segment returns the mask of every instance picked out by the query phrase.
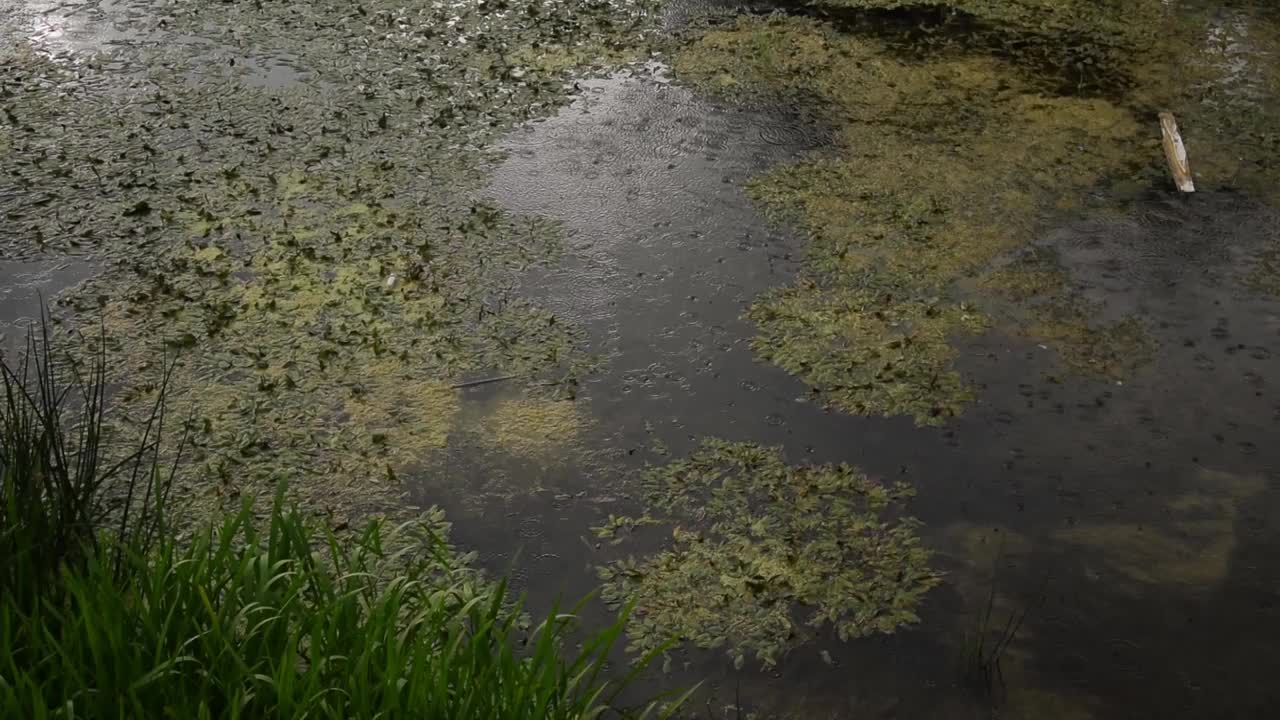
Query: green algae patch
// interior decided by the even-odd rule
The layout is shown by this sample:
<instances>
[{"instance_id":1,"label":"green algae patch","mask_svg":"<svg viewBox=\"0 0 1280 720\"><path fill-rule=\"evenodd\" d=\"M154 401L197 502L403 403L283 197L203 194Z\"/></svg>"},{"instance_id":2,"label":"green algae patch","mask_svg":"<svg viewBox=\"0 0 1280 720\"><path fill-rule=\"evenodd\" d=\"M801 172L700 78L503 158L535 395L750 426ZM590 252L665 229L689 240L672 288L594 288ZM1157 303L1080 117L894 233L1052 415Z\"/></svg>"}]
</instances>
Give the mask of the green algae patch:
<instances>
[{"instance_id":1,"label":"green algae patch","mask_svg":"<svg viewBox=\"0 0 1280 720\"><path fill-rule=\"evenodd\" d=\"M1050 304L1033 310L1034 319L1028 329L1029 334L1044 341L1056 349L1060 363L1078 374L1099 379L1118 381L1130 376L1135 369L1149 361L1154 351L1149 335L1137 320L1130 318L1107 324L1092 323L1080 305Z\"/></svg>"},{"instance_id":2,"label":"green algae patch","mask_svg":"<svg viewBox=\"0 0 1280 720\"><path fill-rule=\"evenodd\" d=\"M802 277L794 286L761 297L747 313L760 330L754 344L757 353L803 378L827 404L858 414L912 416L919 424L939 424L961 411L973 392L953 366L957 342L998 322L1035 336L1035 326L1020 312L993 315L981 292L969 299L957 285L983 287L976 279L988 277L986 294L1063 297L1068 285L1056 267L1037 275L990 274L1003 258L1026 247L1044 213L1072 203L1098 182L1129 167L1141 128L1130 111L1103 99L1046 95L1016 67L1003 60L975 53L942 53L913 63L897 58L880 39L837 32L833 26L809 19L777 15L739 18L690 42L673 60L678 77L715 93L786 99L812 105L839 131L834 154L780 167L752 181L748 191L773 219L802 226L810 241ZM1081 337L1041 322L1050 335L1040 339L1067 354L1080 355ZM1072 368L1098 364L1086 358Z\"/></svg>"},{"instance_id":3,"label":"green algae patch","mask_svg":"<svg viewBox=\"0 0 1280 720\"><path fill-rule=\"evenodd\" d=\"M983 526L961 522L945 528L940 534L946 547L950 549L946 554L958 561L976 569L988 569L1003 558L1010 559L1024 559L1029 557L1034 548L1033 542L1027 536L1002 526Z\"/></svg>"},{"instance_id":4,"label":"green algae patch","mask_svg":"<svg viewBox=\"0 0 1280 720\"><path fill-rule=\"evenodd\" d=\"M1184 522L1176 534L1140 525L1124 523L1095 525L1064 533L1060 538L1073 545L1091 548L1107 553L1104 567L1126 579L1146 584L1186 584L1200 587L1211 586L1226 577L1234 544L1234 536L1224 531L1220 522Z\"/></svg>"},{"instance_id":5,"label":"green algae patch","mask_svg":"<svg viewBox=\"0 0 1280 720\"><path fill-rule=\"evenodd\" d=\"M862 11L899 11L918 12L929 8L954 19L970 19L978 23L977 31L1005 33L1004 45L1011 47L1038 39L1042 47L1032 48L1044 52L1050 46L1057 46L1057 52L1082 64L1121 60L1134 50L1148 46L1154 40L1155 26L1168 7L1158 0L815 0L812 4L821 8ZM1076 52L1071 55L1064 55L1070 45Z\"/></svg>"},{"instance_id":6,"label":"green algae patch","mask_svg":"<svg viewBox=\"0 0 1280 720\"><path fill-rule=\"evenodd\" d=\"M980 282L982 290L1016 302L1024 302L1035 298L1058 293L1067 288L1068 282L1067 275L1060 269L1049 267L1012 266L999 269L984 277Z\"/></svg>"},{"instance_id":7,"label":"green algae patch","mask_svg":"<svg viewBox=\"0 0 1280 720\"><path fill-rule=\"evenodd\" d=\"M1139 106L1175 111L1190 157L1198 189L1228 187L1243 190L1274 205L1280 205L1280 17L1275 12L1275 4L1264 0L1243 0L1224 6L1217 3L1183 3L1177 12L1177 21L1165 24L1149 61L1142 64L1133 91L1133 102ZM1163 173L1163 167L1155 167L1152 174Z\"/></svg>"},{"instance_id":8,"label":"green algae patch","mask_svg":"<svg viewBox=\"0 0 1280 720\"><path fill-rule=\"evenodd\" d=\"M649 471L642 482L655 514L672 528L669 547L647 558L619 560L601 569L604 599L611 604L635 603L628 626L633 651L650 651L675 638L703 648L723 648L740 667L750 655L767 667L777 664L789 648L803 641L805 628L832 627L843 641L888 632L918 621L915 608L940 579L929 567L929 554L917 536L917 521L900 515L900 506L912 493L906 486L881 484L848 465L786 465L779 450L750 444L709 441L689 457ZM608 537L656 522L649 514L637 519L612 517L597 533Z\"/></svg>"},{"instance_id":9,"label":"green algae patch","mask_svg":"<svg viewBox=\"0 0 1280 720\"><path fill-rule=\"evenodd\" d=\"M824 401L852 412L869 415L910 414L920 424L932 424L957 414L973 395L951 363L957 353L948 338L954 332L976 332L986 327L986 318L963 305L926 300L902 302L877 294L833 293L812 287L788 289L768 295L751 308L748 317L757 324L758 334L752 345L758 355L806 379Z\"/></svg>"},{"instance_id":10,"label":"green algae patch","mask_svg":"<svg viewBox=\"0 0 1280 720\"><path fill-rule=\"evenodd\" d=\"M1055 538L1067 544L1090 551L1086 556L1099 572L1136 594L1151 585L1177 585L1199 590L1213 589L1229 575L1236 538L1235 525L1243 504L1266 488L1266 482L1261 477L1241 476L1205 470L1199 482L1200 487L1172 497L1162 505L1163 517L1148 523L1104 522L1078 525L1058 532Z\"/></svg>"},{"instance_id":11,"label":"green algae patch","mask_svg":"<svg viewBox=\"0 0 1280 720\"><path fill-rule=\"evenodd\" d=\"M954 630L945 636L962 671L970 671L977 643L982 642L987 649L1003 640L1015 623L1018 631L1000 653L999 709L1001 717L1035 720L1085 720L1097 716L1101 707L1099 699L1085 692L1056 690L1052 664L1037 650L1046 640L1040 635L1043 595L1052 578L1045 574L1044 543L1002 525L986 526L960 521L943 529L937 536L938 553L957 565L946 574L947 588L956 590L964 610L956 616ZM1037 583L1038 590L1025 587L1027 580Z\"/></svg>"},{"instance_id":12,"label":"green algae patch","mask_svg":"<svg viewBox=\"0 0 1280 720\"><path fill-rule=\"evenodd\" d=\"M382 366L369 368L363 383L352 389L343 403L343 411L360 433L367 434L371 446L385 446L390 454L404 464L421 458L430 450L446 447L459 405L457 391L439 381L417 379L408 375L400 363L381 361Z\"/></svg>"},{"instance_id":13,"label":"green algae patch","mask_svg":"<svg viewBox=\"0 0 1280 720\"><path fill-rule=\"evenodd\" d=\"M176 359L169 398L189 435L189 452L178 472L179 505L197 511L269 492L287 476L292 500L315 514L394 513L409 497L405 481L420 482L463 424L455 386L467 378L504 375L554 396L594 367L577 329L519 292L524 272L556 261L564 234L558 225L538 218L515 217L480 199L498 139L518 124L550 114L569 99L568 74L645 53L654 24L650 6L641 2L577 2L451 3L408 7L386 0L349 4L323 0L300 4L195 4L172 8L162 20L143 14L138 29L156 38L105 48L91 63L4 47L0 94L9 113L0 117L0 143L15 161L0 179L0 214L13 231L0 238L0 254L22 258L49 252L92 252L108 271L65 297L60 311L74 327L105 327L121 425L146 415L156 397L146 369ZM267 53L285 56L301 81L265 84L254 74ZM146 92L129 85L138 79L120 68L145 68ZM171 41L171 33L200 37L201 43Z\"/></svg>"},{"instance_id":14,"label":"green algae patch","mask_svg":"<svg viewBox=\"0 0 1280 720\"><path fill-rule=\"evenodd\" d=\"M529 459L542 458L553 455L565 448L577 438L580 420L577 407L573 401L532 398L522 398L501 401L488 417L480 421L481 438L496 449Z\"/></svg>"},{"instance_id":15,"label":"green algae patch","mask_svg":"<svg viewBox=\"0 0 1280 720\"><path fill-rule=\"evenodd\" d=\"M971 623L985 615L989 604L998 623L1003 623L1003 619L1021 614L1025 607L1025 601L1001 586L1000 577L1011 569L1028 567L1036 547L1035 542L1029 537L1003 526L981 526L966 522L958 522L941 530L937 537L937 552L954 564L946 575L946 585L960 596L965 609L961 623ZM972 640L976 628L964 627L951 639L960 645L966 640ZM1035 627L1033 622L1019 630L1018 638L1025 641L1034 636ZM1022 642L1010 647L1012 657L1025 658ZM957 647L962 653L965 648Z\"/></svg>"}]
</instances>

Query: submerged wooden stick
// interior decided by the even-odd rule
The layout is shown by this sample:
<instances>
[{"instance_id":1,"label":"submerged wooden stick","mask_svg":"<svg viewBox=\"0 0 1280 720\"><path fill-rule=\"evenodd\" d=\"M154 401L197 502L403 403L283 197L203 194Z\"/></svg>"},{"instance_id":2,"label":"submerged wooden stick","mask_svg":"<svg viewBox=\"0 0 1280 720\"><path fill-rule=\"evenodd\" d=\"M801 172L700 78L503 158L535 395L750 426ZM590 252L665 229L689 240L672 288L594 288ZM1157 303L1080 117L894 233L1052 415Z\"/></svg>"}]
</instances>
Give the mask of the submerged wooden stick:
<instances>
[{"instance_id":1,"label":"submerged wooden stick","mask_svg":"<svg viewBox=\"0 0 1280 720\"><path fill-rule=\"evenodd\" d=\"M1169 112L1161 112L1159 116L1163 139L1163 147L1170 170L1178 190L1185 192L1196 192L1186 149L1173 114Z\"/></svg>"},{"instance_id":2,"label":"submerged wooden stick","mask_svg":"<svg viewBox=\"0 0 1280 720\"><path fill-rule=\"evenodd\" d=\"M507 380L515 378L515 375L506 375L504 376L492 377L464 382L457 383L450 386L451 389L455 389L468 388Z\"/></svg>"}]
</instances>

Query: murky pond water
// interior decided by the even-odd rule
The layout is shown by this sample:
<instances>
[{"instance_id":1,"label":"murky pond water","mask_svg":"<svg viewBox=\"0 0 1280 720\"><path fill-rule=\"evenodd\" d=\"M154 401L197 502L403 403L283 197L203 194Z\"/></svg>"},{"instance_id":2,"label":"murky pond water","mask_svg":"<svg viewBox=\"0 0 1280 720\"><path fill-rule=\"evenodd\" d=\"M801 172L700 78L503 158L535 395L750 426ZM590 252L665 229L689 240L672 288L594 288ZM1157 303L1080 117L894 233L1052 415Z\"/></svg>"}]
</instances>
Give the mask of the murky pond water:
<instances>
[{"instance_id":1,"label":"murky pond water","mask_svg":"<svg viewBox=\"0 0 1280 720\"><path fill-rule=\"evenodd\" d=\"M284 477L302 506L337 522L434 503L446 508L455 540L545 608L560 594L580 597L606 580L605 599L637 601L632 638L642 647L664 633L684 634L651 686L703 684L694 713L791 717L1265 717L1280 707L1268 671L1280 645L1277 425L1280 421L1280 213L1276 197L1280 20L1265 4L1149 3L1134 7L1179 31L1155 47L1099 3L925 2L907 12L873 0L817 3L765 18L759 4L518 3L212 4L193 7L107 1L82 4L4 2L0 143L0 324L38 315L40 290L73 322L101 321L122 380L121 423L153 398L144 377L167 352L182 357L173 402L190 417L193 451L181 490L201 509L268 492ZM1181 115L1202 192L1177 196L1165 178L1154 111L1168 107Z\"/></svg>"},{"instance_id":2,"label":"murky pond water","mask_svg":"<svg viewBox=\"0 0 1280 720\"><path fill-rule=\"evenodd\" d=\"M20 349L28 329L39 322L46 301L91 276L94 270L91 264L73 259L52 259L44 261L0 261L0 304L4 309L0 316L0 352Z\"/></svg>"}]
</instances>

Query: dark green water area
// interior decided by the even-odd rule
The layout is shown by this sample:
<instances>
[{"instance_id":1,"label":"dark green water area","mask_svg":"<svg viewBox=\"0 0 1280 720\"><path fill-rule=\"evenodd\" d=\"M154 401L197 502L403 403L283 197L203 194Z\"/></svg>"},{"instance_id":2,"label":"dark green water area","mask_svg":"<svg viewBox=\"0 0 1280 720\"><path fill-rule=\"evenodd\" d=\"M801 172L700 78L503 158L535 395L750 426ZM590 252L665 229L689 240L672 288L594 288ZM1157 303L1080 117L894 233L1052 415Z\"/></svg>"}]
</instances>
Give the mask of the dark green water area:
<instances>
[{"instance_id":1,"label":"dark green water area","mask_svg":"<svg viewBox=\"0 0 1280 720\"><path fill-rule=\"evenodd\" d=\"M705 718L1262 718L1280 713L1273 668L1280 651L1280 443L1280 251L1280 10L1264 0L783 0L409 0L208 2L0 0L0 348L12 353L45 301L73 353L104 347L113 373L112 432L127 439L151 412L168 363L170 430L186 437L175 504L189 523L288 483L293 500L340 530L372 514L405 520L434 506L481 569L508 575L536 609L599 588L588 621L634 604L620 666L671 640L641 689L699 686L686 714ZM1177 114L1199 192L1177 194L1166 170L1157 113Z\"/></svg>"}]
</instances>

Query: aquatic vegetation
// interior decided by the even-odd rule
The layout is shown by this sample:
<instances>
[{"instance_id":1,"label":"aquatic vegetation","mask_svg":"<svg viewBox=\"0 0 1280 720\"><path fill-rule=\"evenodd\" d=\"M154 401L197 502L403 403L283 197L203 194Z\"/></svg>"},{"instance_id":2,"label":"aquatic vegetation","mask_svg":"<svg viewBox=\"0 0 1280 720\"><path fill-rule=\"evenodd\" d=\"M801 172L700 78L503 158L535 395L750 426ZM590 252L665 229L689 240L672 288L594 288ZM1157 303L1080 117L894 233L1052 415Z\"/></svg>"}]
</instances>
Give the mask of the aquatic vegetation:
<instances>
[{"instance_id":1,"label":"aquatic vegetation","mask_svg":"<svg viewBox=\"0 0 1280 720\"><path fill-rule=\"evenodd\" d=\"M406 368L392 361L389 367L372 367L370 372L351 389L351 395L343 400L343 410L355 427L368 436L373 444L386 447L387 452L400 459L402 463L412 462L431 449L445 447L458 407L457 390L434 380L413 379L402 375Z\"/></svg>"},{"instance_id":2,"label":"aquatic vegetation","mask_svg":"<svg viewBox=\"0 0 1280 720\"><path fill-rule=\"evenodd\" d=\"M1157 0L817 0L817 6L846 9L886 11L936 9L950 14L966 16L1006 32L1040 36L1059 45L1091 43L1098 46L1095 54L1112 47L1116 50L1130 50L1151 40L1155 31L1151 24L1161 16L1162 3Z\"/></svg>"},{"instance_id":3,"label":"aquatic vegetation","mask_svg":"<svg viewBox=\"0 0 1280 720\"><path fill-rule=\"evenodd\" d=\"M289 485L294 498L311 511L390 510L403 501L400 480L446 443L458 419L454 385L475 375L513 375L518 386L572 387L591 362L580 349L579 332L522 296L517 287L525 270L556 260L562 232L553 222L511 216L477 197L494 156L486 147L516 124L553 112L571 94L567 73L608 66L642 52L654 23L645 2L472 2L415 6L375 0L355 6L339 2L182 5L130 23L143 39L70 59L4 46L0 75L3 150L14 159L0 178L0 212L8 225L0 249L9 258L54 251L92 253L109 271L65 298L62 310L74 325L103 320L120 384L118 422L128 423L152 403L151 390L133 376L166 352L181 356L173 378L173 404L192 429L193 452L176 485L194 507L268 493L282 475L306 477ZM250 67L277 56L287 58L296 78L281 85L257 82Z\"/></svg>"},{"instance_id":4,"label":"aquatic vegetation","mask_svg":"<svg viewBox=\"0 0 1280 720\"><path fill-rule=\"evenodd\" d=\"M802 640L803 627L831 626L843 640L890 632L918 620L915 610L922 598L940 579L928 566L929 552L920 544L914 520L900 516L898 508L912 494L908 487L881 483L846 465L786 465L779 450L744 443L709 441L688 457L651 470L642 481L654 512L673 525L670 547L648 558L620 560L600 569L607 603L636 605L627 626L633 650L650 651L675 638L705 648L724 648L740 667L750 655L768 667L779 662L788 649ZM612 517L598 532L606 537L654 523L649 515L636 519ZM797 609L808 615L797 621Z\"/></svg>"},{"instance_id":5,"label":"aquatic vegetation","mask_svg":"<svg viewBox=\"0 0 1280 720\"><path fill-rule=\"evenodd\" d=\"M1134 369L1149 360L1154 349L1148 335L1137 320L1129 318L1110 324L1091 322L1085 307L1080 302L1071 305L1052 303L1032 310L1034 319L1027 330L1030 334L1056 348L1059 359L1066 367L1081 375L1107 380L1121 380L1129 376Z\"/></svg>"},{"instance_id":6,"label":"aquatic vegetation","mask_svg":"<svg viewBox=\"0 0 1280 720\"><path fill-rule=\"evenodd\" d=\"M1010 647L1018 638L1031 608L1025 607L1001 617L995 617L997 590L993 579L986 604L974 627L965 637L963 652L963 677L974 689L987 696L1003 693L1007 687L1003 662Z\"/></svg>"},{"instance_id":7,"label":"aquatic vegetation","mask_svg":"<svg viewBox=\"0 0 1280 720\"><path fill-rule=\"evenodd\" d=\"M1275 13L1275 5L1265 0L1243 0L1227 4L1190 1L1179 3L1177 21L1163 23L1159 42L1150 54L1151 60L1138 66L1138 80L1133 88L1134 102L1146 107L1172 109L1178 113L1179 123L1193 159L1193 168L1198 186L1240 188L1273 204L1280 204L1280 74L1280 18Z\"/></svg>"},{"instance_id":8,"label":"aquatic vegetation","mask_svg":"<svg viewBox=\"0 0 1280 720\"><path fill-rule=\"evenodd\" d=\"M578 409L573 401L530 398L501 401L489 416L481 422L482 437L498 449L528 458L539 458L555 452L574 440L577 436L579 423Z\"/></svg>"},{"instance_id":9,"label":"aquatic vegetation","mask_svg":"<svg viewBox=\"0 0 1280 720\"><path fill-rule=\"evenodd\" d=\"M1160 505L1161 521L1152 523L1104 522L1077 525L1057 533L1055 538L1069 545L1098 553L1085 556L1085 562L1096 562L1099 569L1134 593L1142 593L1144 585L1168 585L1200 590L1210 589L1227 577L1236 540L1235 525L1242 505L1266 487L1263 478L1205 471L1193 489L1172 497Z\"/></svg>"},{"instance_id":10,"label":"aquatic vegetation","mask_svg":"<svg viewBox=\"0 0 1280 720\"><path fill-rule=\"evenodd\" d=\"M925 299L906 302L873 292L833 294L807 289L791 288L766 295L747 313L759 330L752 346L759 356L807 379L821 400L863 415L910 414L921 424L935 423L960 413L964 402L973 398L970 390L950 364L957 352L948 341L949 333L984 330L988 320L972 308Z\"/></svg>"},{"instance_id":11,"label":"aquatic vegetation","mask_svg":"<svg viewBox=\"0 0 1280 720\"><path fill-rule=\"evenodd\" d=\"M690 42L673 63L679 77L718 93L783 96L818 102L823 114L841 130L837 154L782 167L752 181L750 193L776 220L798 223L811 238L804 276L796 285L760 298L747 314L758 324L757 352L806 380L824 401L857 414L912 415L920 424L937 424L959 412L972 393L952 366L957 338L1003 322L1035 336L1035 328L1016 315L993 317L956 290L957 282L982 275L999 259L1027 245L1041 212L1071 201L1103 178L1129 168L1140 126L1128 110L1102 99L1045 95L1016 68L1002 60L976 53L947 54L913 63L894 58L881 40L844 33L815 20L778 16L739 18ZM1082 327L1076 335L1053 329L1046 342L1105 347L1119 331ZM1037 277L1023 276L1020 292L1064 296L1066 288L1052 268Z\"/></svg>"},{"instance_id":12,"label":"aquatic vegetation","mask_svg":"<svg viewBox=\"0 0 1280 720\"><path fill-rule=\"evenodd\" d=\"M162 372L155 391L161 399L141 421L137 437L112 438L107 430L106 358L101 349L83 365L78 365L45 314L39 326L28 333L24 350L15 358L0 355L0 552L6 560L0 571L0 598L23 608L38 604L50 588L58 585L62 572L82 570L102 552L116 560L108 572L121 572L112 545L123 542L144 553L157 541L163 520L161 510L173 476L161 460L161 435L165 427L166 374Z\"/></svg>"},{"instance_id":13,"label":"aquatic vegetation","mask_svg":"<svg viewBox=\"0 0 1280 720\"><path fill-rule=\"evenodd\" d=\"M631 715L616 697L629 681L606 676L609 653L622 632L621 620L583 637L576 617L557 608L532 628L503 583L485 580L454 552L428 517L419 525L397 529L373 522L345 542L317 529L305 516L276 502L265 531L256 531L249 506L183 544L166 534L148 555L126 555L122 577L113 577L101 559L60 578L64 586L48 592L45 601L23 608L8 594L0 602L5 643L0 650L0 712L9 717L48 717L81 697L97 698L76 714L84 718L181 716L220 718L374 718L403 715L425 718L511 718L583 720L616 710L621 717L665 717L679 704L654 702Z\"/></svg>"},{"instance_id":14,"label":"aquatic vegetation","mask_svg":"<svg viewBox=\"0 0 1280 720\"><path fill-rule=\"evenodd\" d=\"M554 607L536 627L503 582L485 577L449 541L450 526L436 508L398 525L375 519L342 536L286 503L283 483L261 519L247 498L234 510L179 535L171 520L169 465L158 448L166 443L164 382L140 440L119 465L103 432L107 392L104 353L79 374L46 322L19 362L0 361L0 552L0 716L49 717L74 711L74 717L337 718L513 718L583 720L615 712L621 717L668 717L680 701L636 706L636 715L614 701L635 675L606 676L611 649L623 633L624 617L584 634L575 617Z\"/></svg>"},{"instance_id":15,"label":"aquatic vegetation","mask_svg":"<svg viewBox=\"0 0 1280 720\"><path fill-rule=\"evenodd\" d=\"M575 332L549 313L511 295L513 280L527 266L555 256L555 228L541 222L512 220L485 204L471 204L458 226L427 231L418 224L428 220L415 211L343 202L344 195L309 179L304 186L276 190L274 213L224 216L187 243L134 264L135 280L127 286L114 276L89 284L73 302L85 312L101 312L111 337L140 339L116 348L131 363L144 363L160 341L184 355L175 380L175 403L190 420L197 452L181 483L183 488L213 487L233 503L244 491L263 493L284 470L313 469L317 480L294 487L302 504L327 512L350 504L387 510L400 500L399 476L447 443L459 405L452 384L468 373L498 371L547 382L572 379L581 367ZM145 393L124 393L121 403L146 402ZM344 479L338 485L323 481L337 470ZM312 204L337 210L311 211Z\"/></svg>"},{"instance_id":16,"label":"aquatic vegetation","mask_svg":"<svg viewBox=\"0 0 1280 720\"><path fill-rule=\"evenodd\" d=\"M1025 560L1035 546L1030 538L1005 526L984 526L961 522L944 529L939 536L945 539L941 544L950 549L947 553L952 560L963 564L976 571L989 571L992 566L1004 562Z\"/></svg>"},{"instance_id":17,"label":"aquatic vegetation","mask_svg":"<svg viewBox=\"0 0 1280 720\"><path fill-rule=\"evenodd\" d=\"M992 271L980 280L980 287L983 292L994 294L1013 302L1021 303L1041 297L1058 295L1069 287L1069 276L1049 260L1030 259L1025 261L1015 262Z\"/></svg>"}]
</instances>

